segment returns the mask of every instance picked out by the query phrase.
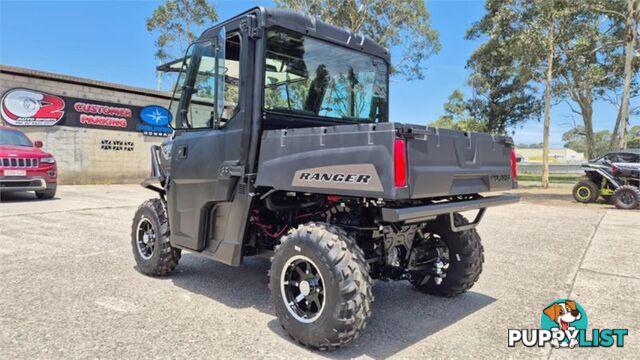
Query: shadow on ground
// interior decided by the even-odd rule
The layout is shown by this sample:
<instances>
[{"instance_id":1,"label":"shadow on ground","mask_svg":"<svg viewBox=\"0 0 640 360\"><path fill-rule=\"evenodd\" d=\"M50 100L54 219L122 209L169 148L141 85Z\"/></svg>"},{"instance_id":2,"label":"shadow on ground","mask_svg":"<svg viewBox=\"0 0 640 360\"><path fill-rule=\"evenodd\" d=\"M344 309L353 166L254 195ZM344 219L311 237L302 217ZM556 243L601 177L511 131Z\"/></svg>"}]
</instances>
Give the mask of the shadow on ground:
<instances>
[{"instance_id":1,"label":"shadow on ground","mask_svg":"<svg viewBox=\"0 0 640 360\"><path fill-rule=\"evenodd\" d=\"M60 200L56 197L52 199L48 200L44 200L38 199L33 191L25 192L3 192L2 193L0 189L0 202L3 203L22 202L41 201Z\"/></svg>"},{"instance_id":2,"label":"shadow on ground","mask_svg":"<svg viewBox=\"0 0 640 360\"><path fill-rule=\"evenodd\" d=\"M358 339L348 346L330 353L318 352L318 355L334 358L350 358L365 355L375 358L386 358L420 341L496 301L494 298L471 291L455 298L447 299L430 296L418 292L407 282L376 282L374 289L375 300L372 306L372 316ZM270 304L267 272L271 264L268 260L260 258L247 258L242 267L232 267L192 254L184 253L177 272L169 278L177 286L191 292L203 295L232 308L255 308L274 317L267 325L273 332L295 344L281 327Z\"/></svg>"}]
</instances>

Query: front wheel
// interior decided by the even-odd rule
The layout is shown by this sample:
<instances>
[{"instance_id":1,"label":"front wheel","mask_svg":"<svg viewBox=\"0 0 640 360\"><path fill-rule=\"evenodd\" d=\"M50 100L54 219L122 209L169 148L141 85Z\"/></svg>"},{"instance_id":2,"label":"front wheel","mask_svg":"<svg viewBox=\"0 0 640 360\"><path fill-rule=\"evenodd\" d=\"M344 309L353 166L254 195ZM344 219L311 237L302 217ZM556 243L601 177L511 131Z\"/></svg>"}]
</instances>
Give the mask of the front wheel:
<instances>
[{"instance_id":1,"label":"front wheel","mask_svg":"<svg viewBox=\"0 0 640 360\"><path fill-rule=\"evenodd\" d=\"M598 200L599 194L599 187L593 182L589 180L577 182L572 191L574 199L578 202L583 203L592 203Z\"/></svg>"},{"instance_id":2,"label":"front wheel","mask_svg":"<svg viewBox=\"0 0 640 360\"><path fill-rule=\"evenodd\" d=\"M356 339L370 315L370 304L373 300L369 270L362 251L351 237L339 228L328 224L311 222L300 226L281 239L281 243L276 249L272 261L270 276L270 286L273 303L278 319L291 338L308 347L323 350L331 350L347 344Z\"/></svg>"},{"instance_id":3,"label":"front wheel","mask_svg":"<svg viewBox=\"0 0 640 360\"><path fill-rule=\"evenodd\" d=\"M133 219L132 227L131 240L134 257L138 268L141 272L148 275L161 276L169 274L177 267L181 254L181 250L172 247L170 243L169 232L170 233L168 220L164 206L160 199L150 199L140 205Z\"/></svg>"},{"instance_id":4,"label":"front wheel","mask_svg":"<svg viewBox=\"0 0 640 360\"><path fill-rule=\"evenodd\" d=\"M57 188L55 185L44 190L35 191L35 194L38 199L45 200L53 199L55 196Z\"/></svg>"},{"instance_id":5,"label":"front wheel","mask_svg":"<svg viewBox=\"0 0 640 360\"><path fill-rule=\"evenodd\" d=\"M452 297L463 293L470 289L477 281L482 271L482 265L484 261L484 250L481 244L481 239L475 229L456 232L452 231L449 224L450 220L448 216L442 216L428 230L430 234L428 241L433 241L435 246L439 249L438 253L446 258L448 265L444 272L444 278L438 278L428 271L417 273L412 276L411 283L420 291L428 294L445 297ZM468 220L460 214L454 214L455 225L460 226L468 224Z\"/></svg>"}]
</instances>

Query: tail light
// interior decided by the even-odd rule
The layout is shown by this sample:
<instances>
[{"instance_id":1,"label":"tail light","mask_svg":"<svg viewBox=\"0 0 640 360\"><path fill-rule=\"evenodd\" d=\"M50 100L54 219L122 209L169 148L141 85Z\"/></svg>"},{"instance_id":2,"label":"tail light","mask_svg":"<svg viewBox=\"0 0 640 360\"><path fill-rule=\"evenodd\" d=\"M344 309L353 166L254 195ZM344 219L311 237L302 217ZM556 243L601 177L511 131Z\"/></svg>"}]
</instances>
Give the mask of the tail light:
<instances>
[{"instance_id":1,"label":"tail light","mask_svg":"<svg viewBox=\"0 0 640 360\"><path fill-rule=\"evenodd\" d=\"M407 184L407 168L406 145L404 139L395 139L394 146L394 169L395 187L405 187Z\"/></svg>"},{"instance_id":2,"label":"tail light","mask_svg":"<svg viewBox=\"0 0 640 360\"><path fill-rule=\"evenodd\" d=\"M616 164L612 164L611 169L612 173L616 174L618 172L618 168L614 165Z\"/></svg>"},{"instance_id":3,"label":"tail light","mask_svg":"<svg viewBox=\"0 0 640 360\"><path fill-rule=\"evenodd\" d=\"M511 154L511 171L512 181L515 182L517 181L517 162L515 149L512 149Z\"/></svg>"}]
</instances>

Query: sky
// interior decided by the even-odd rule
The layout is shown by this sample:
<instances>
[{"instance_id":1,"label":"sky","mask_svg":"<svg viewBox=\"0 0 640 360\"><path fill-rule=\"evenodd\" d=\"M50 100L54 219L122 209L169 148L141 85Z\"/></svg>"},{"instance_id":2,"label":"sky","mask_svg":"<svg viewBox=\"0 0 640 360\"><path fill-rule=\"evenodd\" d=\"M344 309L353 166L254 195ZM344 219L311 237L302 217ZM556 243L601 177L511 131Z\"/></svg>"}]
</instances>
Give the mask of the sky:
<instances>
[{"instance_id":1,"label":"sky","mask_svg":"<svg viewBox=\"0 0 640 360\"><path fill-rule=\"evenodd\" d=\"M0 64L10 65L147 88L156 88L154 35L146 31L145 20L161 2L142 0L86 0L64 1L0 0ZM443 105L453 90L459 89L468 94L466 61L482 40L470 41L464 38L467 29L484 15L484 1L427 0L427 7L431 14L432 27L439 32L442 50L427 60L425 80L405 81L392 78L390 88L390 120L398 122L424 124L430 123L444 113ZM561 103L553 108L551 114L551 147L562 147L562 133L582 121L581 117L571 113L567 105ZM258 5L273 6L272 1L221 0L211 2L216 5L220 21ZM618 110L607 103L598 103L594 108L594 130L612 130ZM542 122L531 121L512 131L516 143L542 143ZM640 124L640 120L632 118L631 125Z\"/></svg>"}]
</instances>

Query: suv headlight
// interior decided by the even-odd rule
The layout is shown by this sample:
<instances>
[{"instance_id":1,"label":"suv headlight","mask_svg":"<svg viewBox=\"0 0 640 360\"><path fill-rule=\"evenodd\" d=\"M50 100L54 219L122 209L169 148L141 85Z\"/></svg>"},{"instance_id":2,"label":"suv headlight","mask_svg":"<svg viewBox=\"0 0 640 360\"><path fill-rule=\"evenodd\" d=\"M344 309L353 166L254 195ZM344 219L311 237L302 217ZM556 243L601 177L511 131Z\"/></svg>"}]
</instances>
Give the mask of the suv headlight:
<instances>
[{"instance_id":1,"label":"suv headlight","mask_svg":"<svg viewBox=\"0 0 640 360\"><path fill-rule=\"evenodd\" d=\"M40 159L40 162L46 164L53 164L55 163L55 159L52 157L45 157Z\"/></svg>"}]
</instances>

